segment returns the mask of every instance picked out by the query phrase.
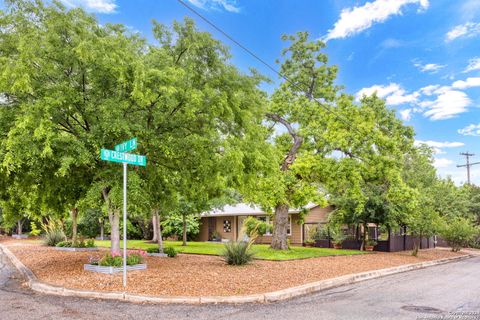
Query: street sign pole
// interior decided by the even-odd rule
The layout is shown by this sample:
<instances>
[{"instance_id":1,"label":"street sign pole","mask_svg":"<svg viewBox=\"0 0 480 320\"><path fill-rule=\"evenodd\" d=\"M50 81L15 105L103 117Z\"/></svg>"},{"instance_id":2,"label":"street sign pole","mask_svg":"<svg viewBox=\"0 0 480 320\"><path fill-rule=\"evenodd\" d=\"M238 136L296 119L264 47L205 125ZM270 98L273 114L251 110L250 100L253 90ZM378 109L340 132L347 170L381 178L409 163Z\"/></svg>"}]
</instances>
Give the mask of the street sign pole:
<instances>
[{"instance_id":1,"label":"street sign pole","mask_svg":"<svg viewBox=\"0 0 480 320\"><path fill-rule=\"evenodd\" d=\"M126 153L137 148L137 139L133 138L115 146L115 150L101 149L100 152L100 157L102 160L120 163L123 163L123 287L126 288L127 284L127 168L128 164L139 166L146 166L146 156Z\"/></svg>"},{"instance_id":2,"label":"street sign pole","mask_svg":"<svg viewBox=\"0 0 480 320\"><path fill-rule=\"evenodd\" d=\"M127 264L127 208L127 162L124 162L123 165L123 287L126 288L127 282L127 272L126 268Z\"/></svg>"}]
</instances>

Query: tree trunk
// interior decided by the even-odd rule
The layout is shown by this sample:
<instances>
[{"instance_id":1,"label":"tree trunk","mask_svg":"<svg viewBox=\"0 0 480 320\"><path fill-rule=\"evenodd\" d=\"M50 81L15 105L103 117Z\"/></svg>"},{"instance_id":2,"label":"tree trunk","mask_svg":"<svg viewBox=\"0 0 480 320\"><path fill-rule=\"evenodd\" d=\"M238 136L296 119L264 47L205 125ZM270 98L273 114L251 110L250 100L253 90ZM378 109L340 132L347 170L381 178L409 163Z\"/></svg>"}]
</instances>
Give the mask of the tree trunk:
<instances>
[{"instance_id":1,"label":"tree trunk","mask_svg":"<svg viewBox=\"0 0 480 320\"><path fill-rule=\"evenodd\" d=\"M187 230L186 221L186 217L185 213L182 217L183 221L183 241L182 246L186 246L187 244Z\"/></svg>"},{"instance_id":2,"label":"tree trunk","mask_svg":"<svg viewBox=\"0 0 480 320\"><path fill-rule=\"evenodd\" d=\"M72 228L72 242L75 243L77 242L77 228L78 212L78 208L72 208L71 210Z\"/></svg>"},{"instance_id":3,"label":"tree trunk","mask_svg":"<svg viewBox=\"0 0 480 320\"><path fill-rule=\"evenodd\" d=\"M119 209L114 211L110 211L109 214L109 219L111 227L111 232L110 236L111 240L111 252L114 253L120 253L120 230L119 225L120 217L120 213Z\"/></svg>"},{"instance_id":4,"label":"tree trunk","mask_svg":"<svg viewBox=\"0 0 480 320\"><path fill-rule=\"evenodd\" d=\"M276 206L275 211L275 216L273 234L272 239L271 248L278 250L288 250L287 233L288 218L288 214L289 206L285 204L281 204Z\"/></svg>"},{"instance_id":5,"label":"tree trunk","mask_svg":"<svg viewBox=\"0 0 480 320\"><path fill-rule=\"evenodd\" d=\"M101 219L100 224L100 240L104 240L104 221L105 220Z\"/></svg>"},{"instance_id":6,"label":"tree trunk","mask_svg":"<svg viewBox=\"0 0 480 320\"><path fill-rule=\"evenodd\" d=\"M161 221L158 208L154 210L154 214L153 216L155 217L154 221L156 222L154 226L154 231L157 237L157 241L159 248L159 253L163 253L163 241L161 231L160 223Z\"/></svg>"},{"instance_id":7,"label":"tree trunk","mask_svg":"<svg viewBox=\"0 0 480 320\"><path fill-rule=\"evenodd\" d=\"M23 219L19 219L17 222L17 233L18 235L22 235L23 225L24 222Z\"/></svg>"},{"instance_id":8,"label":"tree trunk","mask_svg":"<svg viewBox=\"0 0 480 320\"><path fill-rule=\"evenodd\" d=\"M414 240L414 245L412 253L413 254L411 255L416 257L418 254L419 247L418 244L417 240Z\"/></svg>"},{"instance_id":9,"label":"tree trunk","mask_svg":"<svg viewBox=\"0 0 480 320\"><path fill-rule=\"evenodd\" d=\"M111 240L111 253L120 253L120 233L119 228L120 214L120 210L116 210L112 209L109 197L110 188L107 187L102 189L102 195L106 203L109 220L111 228L111 232L110 236Z\"/></svg>"},{"instance_id":10,"label":"tree trunk","mask_svg":"<svg viewBox=\"0 0 480 320\"><path fill-rule=\"evenodd\" d=\"M363 241L362 241L360 250L365 250L366 240L367 242L367 235L368 227L367 223L364 223L363 226Z\"/></svg>"},{"instance_id":11,"label":"tree trunk","mask_svg":"<svg viewBox=\"0 0 480 320\"><path fill-rule=\"evenodd\" d=\"M272 239L271 248L278 250L288 250L287 234L288 214L289 204L278 204L275 209L275 216L274 229ZM283 125L287 130L293 140L292 144L280 167L281 172L285 172L289 171L291 165L295 162L297 154L304 141L303 137L299 135L292 124L277 114L267 113L266 116L270 119ZM311 97L309 97L310 101Z\"/></svg>"},{"instance_id":12,"label":"tree trunk","mask_svg":"<svg viewBox=\"0 0 480 320\"><path fill-rule=\"evenodd\" d=\"M152 221L153 231L153 235L152 242L157 242L158 236L157 229L156 225L158 224L157 216L158 214L157 210L156 209L152 210L154 211L152 215ZM156 211L157 213L155 213Z\"/></svg>"}]
</instances>

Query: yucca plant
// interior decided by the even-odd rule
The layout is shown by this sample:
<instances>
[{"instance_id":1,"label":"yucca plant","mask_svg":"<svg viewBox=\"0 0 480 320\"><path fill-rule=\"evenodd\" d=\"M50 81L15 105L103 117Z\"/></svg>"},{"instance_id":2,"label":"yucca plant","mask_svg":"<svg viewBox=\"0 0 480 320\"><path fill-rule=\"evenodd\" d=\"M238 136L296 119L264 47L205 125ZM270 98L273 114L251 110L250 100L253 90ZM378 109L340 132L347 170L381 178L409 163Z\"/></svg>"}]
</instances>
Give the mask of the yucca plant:
<instances>
[{"instance_id":1,"label":"yucca plant","mask_svg":"<svg viewBox=\"0 0 480 320\"><path fill-rule=\"evenodd\" d=\"M251 249L251 242L241 241L230 241L224 245L224 249L222 253L223 258L227 264L232 265L243 265L253 260L255 254Z\"/></svg>"},{"instance_id":2,"label":"yucca plant","mask_svg":"<svg viewBox=\"0 0 480 320\"><path fill-rule=\"evenodd\" d=\"M43 240L46 245L51 246L55 246L59 243L66 240L66 238L60 224L55 222L55 221L51 219L46 223L42 223L42 227L45 232L44 238Z\"/></svg>"}]
</instances>

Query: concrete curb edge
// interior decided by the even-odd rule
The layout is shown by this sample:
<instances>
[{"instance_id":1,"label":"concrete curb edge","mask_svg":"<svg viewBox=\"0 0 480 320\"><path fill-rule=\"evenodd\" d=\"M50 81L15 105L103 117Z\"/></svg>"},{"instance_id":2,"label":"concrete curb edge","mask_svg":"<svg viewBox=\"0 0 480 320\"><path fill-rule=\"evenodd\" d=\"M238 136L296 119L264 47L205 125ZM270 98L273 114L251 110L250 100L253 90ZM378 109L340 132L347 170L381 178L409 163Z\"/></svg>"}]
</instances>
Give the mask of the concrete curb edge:
<instances>
[{"instance_id":1,"label":"concrete curb edge","mask_svg":"<svg viewBox=\"0 0 480 320\"><path fill-rule=\"evenodd\" d=\"M32 290L39 293L51 295L114 300L120 300L137 303L170 304L233 304L256 303L265 303L282 301L320 291L372 279L405 272L462 260L473 257L473 255L466 255L412 264L342 276L335 278L318 281L302 285L267 293L237 296L149 296L132 294L125 292L105 292L71 289L52 285L39 281L32 271L28 268L5 246L0 243L0 248L25 278L28 285Z\"/></svg>"}]
</instances>

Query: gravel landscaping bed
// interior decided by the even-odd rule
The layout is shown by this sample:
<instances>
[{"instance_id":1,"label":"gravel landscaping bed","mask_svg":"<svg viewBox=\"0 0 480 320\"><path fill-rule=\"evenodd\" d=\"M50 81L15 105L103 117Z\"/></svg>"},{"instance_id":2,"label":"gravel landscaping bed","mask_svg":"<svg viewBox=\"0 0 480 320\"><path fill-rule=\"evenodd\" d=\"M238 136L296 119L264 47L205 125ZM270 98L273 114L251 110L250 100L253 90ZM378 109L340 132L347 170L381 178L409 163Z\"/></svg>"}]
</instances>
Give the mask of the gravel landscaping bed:
<instances>
[{"instance_id":1,"label":"gravel landscaping bed","mask_svg":"<svg viewBox=\"0 0 480 320\"><path fill-rule=\"evenodd\" d=\"M127 292L146 295L205 296L242 295L268 292L343 275L456 256L464 254L441 250L420 250L418 258L411 256L410 252L394 253L375 253L367 255L334 256L292 261L268 261L256 260L251 264L239 267L227 266L218 256L180 255L175 258L146 257L147 270L139 271L129 271ZM76 252L63 252L33 243L22 243L11 241L2 241L40 280L49 284L81 289L105 291L122 291L122 274L110 275L94 273L83 270L83 266L90 256L94 256L100 253Z\"/></svg>"}]
</instances>

